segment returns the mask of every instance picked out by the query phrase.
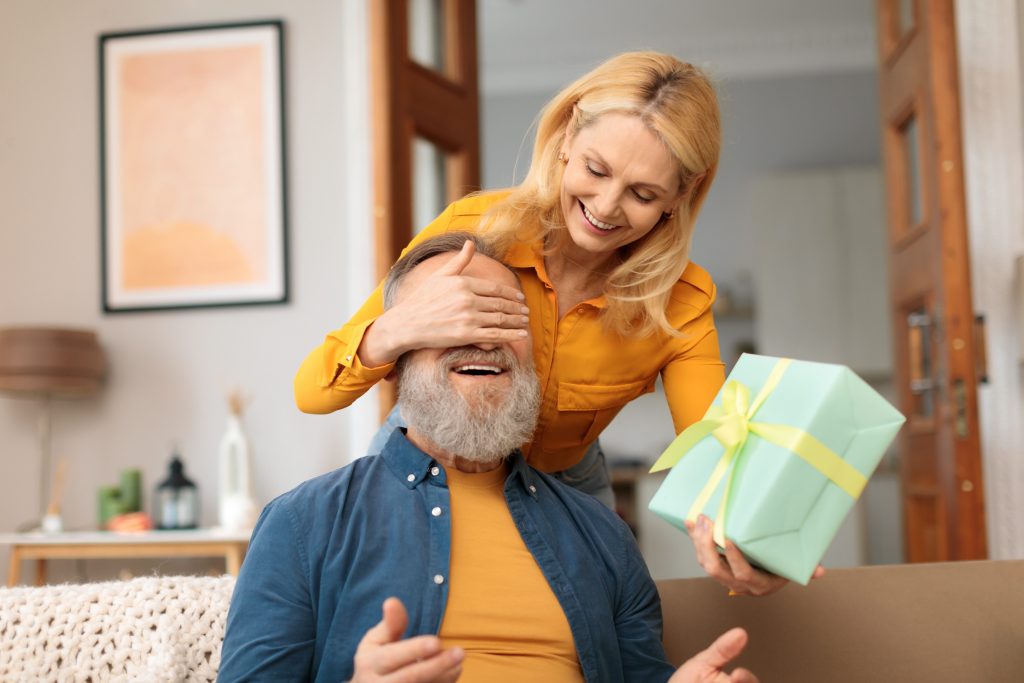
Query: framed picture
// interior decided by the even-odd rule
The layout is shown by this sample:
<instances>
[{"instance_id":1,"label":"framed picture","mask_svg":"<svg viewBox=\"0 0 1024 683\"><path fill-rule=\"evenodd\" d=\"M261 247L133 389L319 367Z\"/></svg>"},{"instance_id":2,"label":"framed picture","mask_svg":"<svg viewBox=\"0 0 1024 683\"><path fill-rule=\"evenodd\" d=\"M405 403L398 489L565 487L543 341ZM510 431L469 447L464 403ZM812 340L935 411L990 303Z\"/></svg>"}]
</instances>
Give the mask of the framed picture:
<instances>
[{"instance_id":1,"label":"framed picture","mask_svg":"<svg viewBox=\"0 0 1024 683\"><path fill-rule=\"evenodd\" d=\"M99 36L102 302L105 313L284 302L288 301L284 114L283 107L283 28L280 20L105 34Z\"/></svg>"}]
</instances>

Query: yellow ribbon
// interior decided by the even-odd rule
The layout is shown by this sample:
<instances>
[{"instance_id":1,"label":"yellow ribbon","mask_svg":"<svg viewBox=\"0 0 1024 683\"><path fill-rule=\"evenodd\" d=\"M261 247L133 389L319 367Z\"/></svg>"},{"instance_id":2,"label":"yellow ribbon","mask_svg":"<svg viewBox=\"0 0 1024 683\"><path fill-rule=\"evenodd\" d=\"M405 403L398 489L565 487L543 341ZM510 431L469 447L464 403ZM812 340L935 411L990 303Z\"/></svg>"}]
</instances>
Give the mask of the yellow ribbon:
<instances>
[{"instance_id":1,"label":"yellow ribbon","mask_svg":"<svg viewBox=\"0 0 1024 683\"><path fill-rule=\"evenodd\" d=\"M713 436L726 448L707 481L690 508L685 519L695 521L724 478L728 475L715 519L713 537L718 546L725 547L725 518L739 458L744 454L743 448L750 434L754 434L761 438L796 454L856 500L867 483L866 477L812 435L796 427L752 421L767 398L777 387L790 363L791 359L779 359L757 396L751 404L749 388L737 380L728 381L722 391L721 406L711 405L702 420L685 429L656 462L650 471L655 472L674 466L695 445L709 435Z\"/></svg>"}]
</instances>

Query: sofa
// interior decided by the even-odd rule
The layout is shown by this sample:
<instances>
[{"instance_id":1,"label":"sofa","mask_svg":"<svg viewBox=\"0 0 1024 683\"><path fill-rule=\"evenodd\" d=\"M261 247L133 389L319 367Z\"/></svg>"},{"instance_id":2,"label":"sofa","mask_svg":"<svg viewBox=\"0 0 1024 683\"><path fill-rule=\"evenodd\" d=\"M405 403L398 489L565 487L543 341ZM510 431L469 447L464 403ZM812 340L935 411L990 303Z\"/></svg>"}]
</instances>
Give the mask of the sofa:
<instances>
[{"instance_id":1,"label":"sofa","mask_svg":"<svg viewBox=\"0 0 1024 683\"><path fill-rule=\"evenodd\" d=\"M751 635L748 647L738 662L754 671L763 683L786 682L860 683L866 681L993 683L1024 681L1024 560L970 562L835 569L806 588L791 586L768 598L729 597L724 589L710 579L682 579L658 582L664 612L666 650L671 661L680 663L732 626L743 625ZM153 577L105 583L0 589L0 681L215 681L234 578L226 577Z\"/></svg>"},{"instance_id":2,"label":"sofa","mask_svg":"<svg viewBox=\"0 0 1024 683\"><path fill-rule=\"evenodd\" d=\"M130 580L76 585L71 584L36 587L0 588L0 682L82 681L135 681L149 683L216 680L228 607L235 582L234 577L177 577L141 577Z\"/></svg>"}]
</instances>

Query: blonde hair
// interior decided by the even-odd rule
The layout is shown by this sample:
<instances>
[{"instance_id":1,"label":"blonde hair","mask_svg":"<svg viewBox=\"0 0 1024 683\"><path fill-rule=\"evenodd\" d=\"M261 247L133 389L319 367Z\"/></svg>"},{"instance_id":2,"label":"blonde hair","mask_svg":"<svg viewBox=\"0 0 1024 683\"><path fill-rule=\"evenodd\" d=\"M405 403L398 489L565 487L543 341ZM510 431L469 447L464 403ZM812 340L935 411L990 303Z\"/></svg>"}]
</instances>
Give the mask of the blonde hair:
<instances>
[{"instance_id":1,"label":"blonde hair","mask_svg":"<svg viewBox=\"0 0 1024 683\"><path fill-rule=\"evenodd\" d=\"M605 293L608 303L602 317L608 328L623 334L649 334L659 330L672 335L679 335L666 319L666 308L673 287L687 266L695 221L716 174L721 141L720 118L716 95L710 81L698 68L665 54L653 52L631 52L615 56L564 89L549 102L539 115L532 161L526 177L505 200L490 208L481 225L502 253L515 242L541 242L550 254L568 237L560 204L561 180L564 166L557 158L570 125L574 134L609 112L636 115L660 139L679 164L680 187L683 198L675 212L644 237L619 249L620 264L607 277Z\"/></svg>"}]
</instances>

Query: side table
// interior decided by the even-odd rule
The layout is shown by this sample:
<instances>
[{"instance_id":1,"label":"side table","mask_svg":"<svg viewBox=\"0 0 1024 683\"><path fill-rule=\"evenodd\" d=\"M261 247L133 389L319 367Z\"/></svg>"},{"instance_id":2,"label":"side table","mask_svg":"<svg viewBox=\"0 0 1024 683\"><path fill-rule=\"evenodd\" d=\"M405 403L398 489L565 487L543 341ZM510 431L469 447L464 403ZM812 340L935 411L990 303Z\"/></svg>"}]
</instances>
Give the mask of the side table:
<instances>
[{"instance_id":1,"label":"side table","mask_svg":"<svg viewBox=\"0 0 1024 683\"><path fill-rule=\"evenodd\" d=\"M223 557L228 574L237 575L249 542L251 531L226 531L215 528L183 531L152 531L123 533L102 531L48 533L0 534L0 544L11 545L8 586L15 586L20 582L22 563L26 560L36 560L35 585L43 585L46 581L46 561L58 559L109 559L187 557Z\"/></svg>"}]
</instances>

